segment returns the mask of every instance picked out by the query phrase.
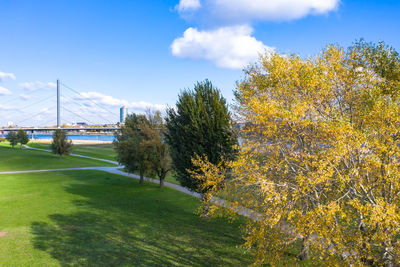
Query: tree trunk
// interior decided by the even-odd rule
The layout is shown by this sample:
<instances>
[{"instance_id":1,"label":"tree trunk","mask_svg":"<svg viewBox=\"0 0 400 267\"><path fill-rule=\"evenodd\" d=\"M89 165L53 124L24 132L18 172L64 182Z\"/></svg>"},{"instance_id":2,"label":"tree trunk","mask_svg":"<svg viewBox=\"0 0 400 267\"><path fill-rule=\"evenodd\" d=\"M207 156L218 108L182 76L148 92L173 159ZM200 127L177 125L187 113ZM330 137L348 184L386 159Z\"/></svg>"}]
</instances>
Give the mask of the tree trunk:
<instances>
[{"instance_id":1,"label":"tree trunk","mask_svg":"<svg viewBox=\"0 0 400 267\"><path fill-rule=\"evenodd\" d=\"M201 198L203 203L202 208L202 217L207 218L209 217L209 204L207 199L206 198L205 194L202 194L202 198Z\"/></svg>"},{"instance_id":2,"label":"tree trunk","mask_svg":"<svg viewBox=\"0 0 400 267\"><path fill-rule=\"evenodd\" d=\"M307 237L303 237L302 240L302 244L301 251L299 255L299 259L303 261L303 260L307 260L309 257L309 238Z\"/></svg>"},{"instance_id":3,"label":"tree trunk","mask_svg":"<svg viewBox=\"0 0 400 267\"><path fill-rule=\"evenodd\" d=\"M159 186L161 189L164 185L164 181L165 177L161 178L160 177L160 182Z\"/></svg>"},{"instance_id":4,"label":"tree trunk","mask_svg":"<svg viewBox=\"0 0 400 267\"><path fill-rule=\"evenodd\" d=\"M386 241L384 245L384 249L382 255L383 253L382 257L384 262L384 266L388 267L395 266L395 261L393 256L394 252L394 248L390 241Z\"/></svg>"},{"instance_id":5,"label":"tree trunk","mask_svg":"<svg viewBox=\"0 0 400 267\"><path fill-rule=\"evenodd\" d=\"M140 184L143 184L144 182L144 174L141 170L140 172L140 181L139 179Z\"/></svg>"}]
</instances>

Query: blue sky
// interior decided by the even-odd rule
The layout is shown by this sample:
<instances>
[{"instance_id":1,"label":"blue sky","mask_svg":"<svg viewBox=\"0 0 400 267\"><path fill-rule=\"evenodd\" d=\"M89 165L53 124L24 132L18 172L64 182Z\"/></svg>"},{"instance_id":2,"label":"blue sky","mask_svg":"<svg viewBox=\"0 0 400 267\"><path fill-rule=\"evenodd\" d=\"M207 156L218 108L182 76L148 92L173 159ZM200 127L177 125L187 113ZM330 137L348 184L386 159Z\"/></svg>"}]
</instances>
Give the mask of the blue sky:
<instances>
[{"instance_id":1,"label":"blue sky","mask_svg":"<svg viewBox=\"0 0 400 267\"><path fill-rule=\"evenodd\" d=\"M228 102L232 102L235 83L243 77L241 69L248 63L254 62L260 52L298 53L303 56L316 55L327 43L336 43L347 48L358 37L375 42L382 40L400 51L400 1L304 0L174 0L121 1L79 0L36 1L0 0L0 24L2 29L0 36L0 125L5 125L11 121L19 125L51 125L55 123L55 82L58 77L64 84L79 92L79 96L66 88L62 88L63 100L63 122L68 123L85 120L94 123L114 122L118 120L119 107L125 103L130 111L142 112L145 107L162 108L167 105L173 106L180 91L186 88L192 88L195 82L208 78L221 90Z\"/></svg>"}]
</instances>

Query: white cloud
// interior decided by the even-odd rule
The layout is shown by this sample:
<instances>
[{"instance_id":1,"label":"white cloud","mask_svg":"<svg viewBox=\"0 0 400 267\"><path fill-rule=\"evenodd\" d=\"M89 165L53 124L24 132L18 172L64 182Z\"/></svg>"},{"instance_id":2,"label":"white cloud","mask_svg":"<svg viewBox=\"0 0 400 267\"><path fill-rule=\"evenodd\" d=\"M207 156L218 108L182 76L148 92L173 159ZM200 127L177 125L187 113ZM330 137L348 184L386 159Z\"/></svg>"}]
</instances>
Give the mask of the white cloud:
<instances>
[{"instance_id":1,"label":"white cloud","mask_svg":"<svg viewBox=\"0 0 400 267\"><path fill-rule=\"evenodd\" d=\"M41 115L38 115L34 117L34 120L37 121L43 121L44 119L45 118Z\"/></svg>"},{"instance_id":2,"label":"white cloud","mask_svg":"<svg viewBox=\"0 0 400 267\"><path fill-rule=\"evenodd\" d=\"M10 95L12 94L11 91L5 88L0 86L0 96Z\"/></svg>"},{"instance_id":3,"label":"white cloud","mask_svg":"<svg viewBox=\"0 0 400 267\"><path fill-rule=\"evenodd\" d=\"M50 114L51 113L49 108L45 107L47 108L42 108L40 111L41 114Z\"/></svg>"},{"instance_id":4,"label":"white cloud","mask_svg":"<svg viewBox=\"0 0 400 267\"><path fill-rule=\"evenodd\" d=\"M21 94L19 95L20 99L21 99L25 101L31 98L31 96L23 94Z\"/></svg>"},{"instance_id":5,"label":"white cloud","mask_svg":"<svg viewBox=\"0 0 400 267\"><path fill-rule=\"evenodd\" d=\"M250 26L235 26L233 27L225 27L210 31L200 31L195 28L188 28L184 33L182 37L175 39L171 46L172 54L178 57L196 59L205 59L214 62L217 66L235 69L241 69L257 59L260 53L271 52L275 49L265 45L252 36L253 30Z\"/></svg>"},{"instance_id":6,"label":"white cloud","mask_svg":"<svg viewBox=\"0 0 400 267\"><path fill-rule=\"evenodd\" d=\"M41 89L55 89L57 85L53 82L49 82L45 83L40 81L37 81L33 82L28 82L20 83L19 86L23 89L29 91L35 91Z\"/></svg>"},{"instance_id":7,"label":"white cloud","mask_svg":"<svg viewBox=\"0 0 400 267\"><path fill-rule=\"evenodd\" d=\"M15 109L14 108L10 106L4 105L0 105L0 111L7 111Z\"/></svg>"},{"instance_id":8,"label":"white cloud","mask_svg":"<svg viewBox=\"0 0 400 267\"><path fill-rule=\"evenodd\" d=\"M281 21L299 19L311 15L323 15L337 9L341 0L200 0L180 0L176 8L181 16L189 21L196 21L203 25L213 25L221 28L214 30L199 30L195 28L188 28L184 33L182 37L175 39L171 46L172 54L178 57L196 59L205 59L213 62L218 66L239 69L258 58L259 53L269 52L274 50L252 36L253 30L249 25L256 21Z\"/></svg>"},{"instance_id":9,"label":"white cloud","mask_svg":"<svg viewBox=\"0 0 400 267\"><path fill-rule=\"evenodd\" d=\"M82 104L88 107L97 108L95 104L100 105L104 105L107 107L118 107L125 106L130 109L144 111L142 110L151 109L160 110L162 111L166 109L166 105L154 104L142 101L138 102L131 102L124 100L116 98L97 92L83 92L78 96L74 98L75 101L79 101Z\"/></svg>"},{"instance_id":10,"label":"white cloud","mask_svg":"<svg viewBox=\"0 0 400 267\"><path fill-rule=\"evenodd\" d=\"M201 6L200 0L180 0L179 4L174 8L180 12L184 12L197 10L202 7Z\"/></svg>"},{"instance_id":11,"label":"white cloud","mask_svg":"<svg viewBox=\"0 0 400 267\"><path fill-rule=\"evenodd\" d=\"M0 82L6 79L10 79L15 80L16 78L14 74L12 73L10 73L0 72Z\"/></svg>"},{"instance_id":12,"label":"white cloud","mask_svg":"<svg viewBox=\"0 0 400 267\"><path fill-rule=\"evenodd\" d=\"M289 20L298 19L310 15L318 15L325 14L337 8L341 0L250 0L208 0L207 2L211 12L220 17L225 18L249 22L253 20Z\"/></svg>"},{"instance_id":13,"label":"white cloud","mask_svg":"<svg viewBox=\"0 0 400 267\"><path fill-rule=\"evenodd\" d=\"M150 103L143 101L139 101L141 102L131 102L126 105L127 109L140 110L144 111L148 109L154 110L158 110L162 112L165 111L166 107L165 105L155 104Z\"/></svg>"}]
</instances>

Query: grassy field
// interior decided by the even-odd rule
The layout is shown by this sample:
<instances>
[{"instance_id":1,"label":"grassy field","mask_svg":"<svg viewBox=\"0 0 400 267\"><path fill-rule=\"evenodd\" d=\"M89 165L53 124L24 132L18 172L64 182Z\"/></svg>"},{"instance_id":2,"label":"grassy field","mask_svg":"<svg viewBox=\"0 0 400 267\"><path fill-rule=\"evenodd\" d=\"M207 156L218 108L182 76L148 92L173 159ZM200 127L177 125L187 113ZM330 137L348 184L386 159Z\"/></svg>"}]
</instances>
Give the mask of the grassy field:
<instances>
[{"instance_id":1,"label":"grassy field","mask_svg":"<svg viewBox=\"0 0 400 267\"><path fill-rule=\"evenodd\" d=\"M140 186L137 181L118 176L96 171L69 171L43 174L24 174L0 176L0 232L8 234L0 238L0 262L12 266L68 266L72 265L91 266L187 265L194 266L210 265L241 266L249 264L249 255L239 247L242 242L239 233L239 223L230 224L222 219L214 219L204 220L194 213L200 202L194 198L168 188L159 189L157 185L147 184Z\"/></svg>"},{"instance_id":2,"label":"grassy field","mask_svg":"<svg viewBox=\"0 0 400 267\"><path fill-rule=\"evenodd\" d=\"M99 161L88 159L69 156L65 156L61 159L56 155L46 152L23 149L18 148L20 147L11 148L8 144L4 143L0 143L0 171L32 170L39 169L51 169L62 168L85 167L108 166L116 166L113 164Z\"/></svg>"},{"instance_id":3,"label":"grassy field","mask_svg":"<svg viewBox=\"0 0 400 267\"><path fill-rule=\"evenodd\" d=\"M66 171L64 172L0 175L0 266L160 266L169 265L202 266L208 265L241 266L250 264L250 254L240 247L243 241L240 237L239 231L240 221L232 224L223 219L201 219L196 213L200 200L168 188L159 189L158 185L147 183L141 187L136 180L99 171ZM103 162L99 162L78 158L66 157L61 160L56 156L49 153L6 147L3 143L0 147L0 171L15 170L108 165Z\"/></svg>"},{"instance_id":4,"label":"grassy field","mask_svg":"<svg viewBox=\"0 0 400 267\"><path fill-rule=\"evenodd\" d=\"M72 153L98 158L110 160L116 160L116 154L112 144L96 144L94 145L74 145L72 149ZM30 142L28 145L35 148L50 149L50 145L42 143L34 142ZM179 185L180 184L176 179L173 173L169 173L166 178L165 181L175 184ZM140 173L134 173L138 175ZM125 169L120 169L123 170ZM154 178L156 177L151 177Z\"/></svg>"},{"instance_id":5,"label":"grassy field","mask_svg":"<svg viewBox=\"0 0 400 267\"><path fill-rule=\"evenodd\" d=\"M165 181L173 184L180 185L179 181L176 179L174 173L170 172L171 173L168 173L165 179ZM149 175L145 176L147 177L159 180L160 179L156 176L152 175ZM124 168L120 168L119 170L126 172L128 171ZM134 172L135 175L140 175L139 172Z\"/></svg>"},{"instance_id":6,"label":"grassy field","mask_svg":"<svg viewBox=\"0 0 400 267\"><path fill-rule=\"evenodd\" d=\"M71 153L72 153L98 158L110 160L116 160L116 154L112 144L96 144L94 145L73 145ZM31 142L27 144L32 147L44 149L50 149L50 144L39 143L35 142Z\"/></svg>"}]
</instances>

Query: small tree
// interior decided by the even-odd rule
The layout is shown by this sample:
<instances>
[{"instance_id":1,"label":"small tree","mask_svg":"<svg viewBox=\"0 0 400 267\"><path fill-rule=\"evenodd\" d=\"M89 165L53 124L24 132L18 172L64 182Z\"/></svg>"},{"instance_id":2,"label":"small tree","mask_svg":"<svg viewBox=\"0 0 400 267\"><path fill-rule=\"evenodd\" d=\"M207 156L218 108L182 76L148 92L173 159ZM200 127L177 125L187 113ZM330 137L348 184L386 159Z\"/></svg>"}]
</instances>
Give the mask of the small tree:
<instances>
[{"instance_id":1,"label":"small tree","mask_svg":"<svg viewBox=\"0 0 400 267\"><path fill-rule=\"evenodd\" d=\"M6 139L10 143L13 148L14 148L14 146L18 144L18 136L16 132L14 131L10 131L7 136Z\"/></svg>"},{"instance_id":2,"label":"small tree","mask_svg":"<svg viewBox=\"0 0 400 267\"><path fill-rule=\"evenodd\" d=\"M67 139L67 136L65 131L61 129L57 129L53 134L53 140L51 144L52 153L57 154L62 158L62 155L65 154L69 154L72 147L72 141Z\"/></svg>"},{"instance_id":3,"label":"small tree","mask_svg":"<svg viewBox=\"0 0 400 267\"><path fill-rule=\"evenodd\" d=\"M20 129L18 132L17 137L18 137L18 141L20 144L20 148L23 148L21 147L29 142L29 138L27 134L24 130Z\"/></svg>"},{"instance_id":4,"label":"small tree","mask_svg":"<svg viewBox=\"0 0 400 267\"><path fill-rule=\"evenodd\" d=\"M142 143L145 138L145 136L142 130L144 127L148 127L149 123L145 115L132 114L126 117L125 124L121 128L121 132L116 134L114 143L114 147L117 153L117 159L120 164L125 166L126 170L131 173L138 171L140 178L140 184L143 184L144 180L144 173L150 169L150 163L148 159L149 151L150 147L142 145Z\"/></svg>"},{"instance_id":5,"label":"small tree","mask_svg":"<svg viewBox=\"0 0 400 267\"><path fill-rule=\"evenodd\" d=\"M191 190L204 193L205 189L200 187L199 181L191 177L190 171L195 170L191 160L197 155L205 156L214 164L218 164L222 158L228 159L232 159L234 155L234 146L237 142L234 133L228 108L225 100L221 95L218 89L214 87L210 81L206 80L196 84L193 90L187 90L180 94L179 99L176 105L176 109L171 108L167 110L168 115L166 119L167 123L167 127L166 140L170 147L174 168L177 174L177 178L182 186L188 187Z\"/></svg>"},{"instance_id":6,"label":"small tree","mask_svg":"<svg viewBox=\"0 0 400 267\"><path fill-rule=\"evenodd\" d=\"M141 144L149 154L147 158L150 167L150 171L158 177L160 181L160 187L163 187L165 178L167 174L171 171L171 165L172 161L169 153L169 149L168 145L165 141L165 135L166 129L161 113L158 111L154 113L148 112L147 117L149 124L145 125L142 129L145 138L143 140Z\"/></svg>"}]
</instances>

